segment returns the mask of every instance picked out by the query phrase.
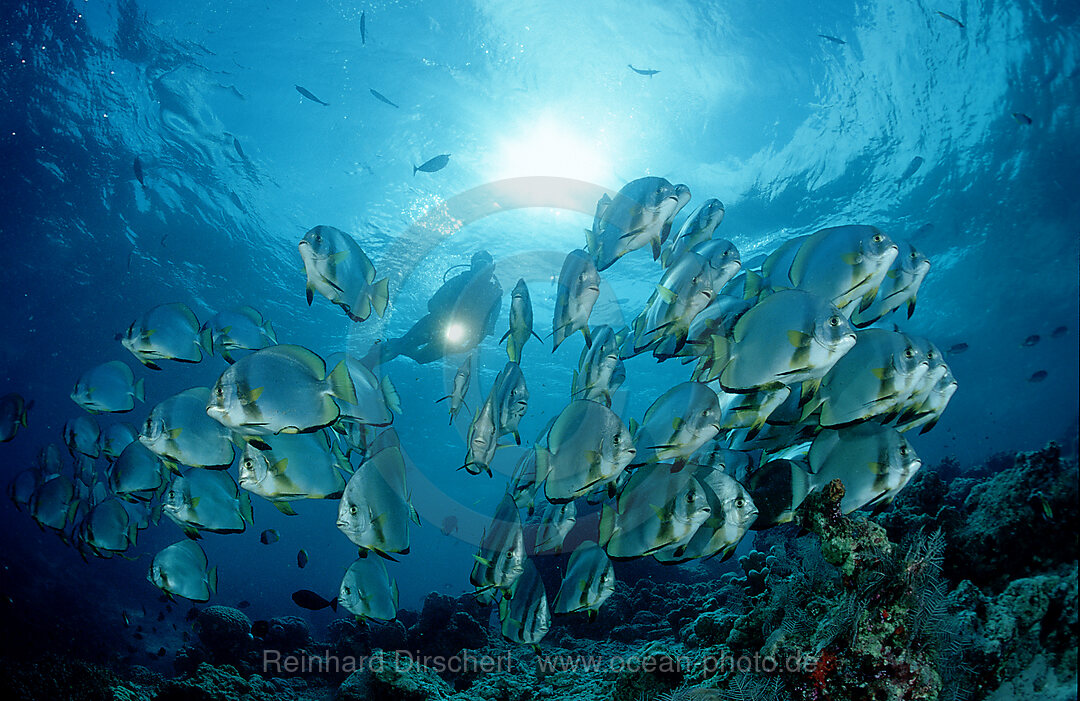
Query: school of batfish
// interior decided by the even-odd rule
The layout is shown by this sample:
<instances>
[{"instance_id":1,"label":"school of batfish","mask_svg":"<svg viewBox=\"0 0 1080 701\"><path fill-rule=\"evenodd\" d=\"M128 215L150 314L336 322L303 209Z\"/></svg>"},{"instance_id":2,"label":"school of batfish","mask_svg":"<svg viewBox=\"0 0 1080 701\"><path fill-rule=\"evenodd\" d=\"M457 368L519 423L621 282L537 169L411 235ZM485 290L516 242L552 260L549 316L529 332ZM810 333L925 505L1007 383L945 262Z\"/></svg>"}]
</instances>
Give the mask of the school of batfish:
<instances>
[{"instance_id":1,"label":"school of batfish","mask_svg":"<svg viewBox=\"0 0 1080 701\"><path fill-rule=\"evenodd\" d=\"M904 306L909 318L931 262L914 248L869 225L839 225L786 241L753 270L743 267L736 246L715 234L725 213L721 201L709 198L671 235L673 222L690 200L689 187L646 176L599 200L584 248L569 252L558 276L551 351L580 330L586 340L562 409L524 453L480 542L470 578L479 598L497 605L505 638L535 646L550 628L552 614L595 613L615 588L613 560L652 557L665 564L732 554L746 533L790 521L808 494L839 478L845 487L841 511L886 507L922 465L905 434L934 427L958 386L941 352L931 341L905 334L883 320ZM147 578L167 594L203 602L215 592L217 575L198 542L201 532L238 533L254 523L251 494L294 516L293 500L339 499L337 526L359 550L332 602L304 589L292 598L307 608L340 605L359 617L384 621L396 618L397 589L382 560L409 553L409 522L420 523L406 484L406 462L392 422L401 400L391 381L357 359L341 353L325 358L302 346L278 343L272 324L251 306L218 313L203 325L184 303L154 306L117 338L146 367L157 370L165 360L194 363L216 353L229 363L213 386L189 388L153 406L140 428L122 421L101 429L94 414L131 412L144 395L143 382L119 359L88 369L76 381L70 398L87 412L66 422L62 438L73 461L69 469L56 443L41 448L37 465L16 475L9 488L13 502L85 556L109 557L126 552L163 513L189 536L154 555ZM511 294L505 365L469 423L462 466L471 474L488 473L503 436L521 445L519 424L529 407L522 350L535 334L529 288L519 279ZM388 282L352 237L330 226L315 226L298 243L307 278L308 305L317 291L358 323L387 311ZM644 308L625 329L588 325L603 272L628 253L647 245L663 270ZM625 420L612 410L612 397L627 378L623 360L646 354L685 365L687 379L659 395L640 419ZM570 531L587 525L593 530L573 551L552 604L531 557L560 550ZM465 402L476 360L469 352L454 375L447 399L452 423ZM4 397L5 436L25 424L25 408ZM524 524L536 521L535 545L527 550ZM265 531L261 542L277 540L276 531Z\"/></svg>"}]
</instances>

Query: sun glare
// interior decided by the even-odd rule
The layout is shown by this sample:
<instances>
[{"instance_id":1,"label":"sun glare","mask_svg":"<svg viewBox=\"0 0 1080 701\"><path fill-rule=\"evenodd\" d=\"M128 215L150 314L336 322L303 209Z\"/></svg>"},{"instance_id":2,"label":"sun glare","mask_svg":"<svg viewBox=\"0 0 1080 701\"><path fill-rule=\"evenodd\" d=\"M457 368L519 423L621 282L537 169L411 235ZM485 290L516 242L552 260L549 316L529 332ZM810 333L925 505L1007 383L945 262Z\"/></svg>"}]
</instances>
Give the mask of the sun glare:
<instances>
[{"instance_id":1,"label":"sun glare","mask_svg":"<svg viewBox=\"0 0 1080 701\"><path fill-rule=\"evenodd\" d=\"M610 165L601 153L595 141L583 137L580 133L560 123L552 117L546 116L531 123L519 126L516 132L501 139L497 152L497 173L501 178L536 176L560 176L592 182L602 181L609 175Z\"/></svg>"}]
</instances>

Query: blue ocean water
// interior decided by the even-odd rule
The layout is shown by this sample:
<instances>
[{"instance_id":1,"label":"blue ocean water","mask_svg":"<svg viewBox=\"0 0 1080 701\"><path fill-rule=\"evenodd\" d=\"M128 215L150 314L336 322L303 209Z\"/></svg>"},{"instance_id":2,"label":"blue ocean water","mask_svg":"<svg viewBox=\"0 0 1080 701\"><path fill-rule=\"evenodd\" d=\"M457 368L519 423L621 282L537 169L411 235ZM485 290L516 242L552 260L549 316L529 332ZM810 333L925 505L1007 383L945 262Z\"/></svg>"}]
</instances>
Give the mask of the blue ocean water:
<instances>
[{"instance_id":1,"label":"blue ocean water","mask_svg":"<svg viewBox=\"0 0 1080 701\"><path fill-rule=\"evenodd\" d=\"M0 393L18 392L34 403L25 429L1 449L4 481L32 465L40 445L59 441L64 422L82 411L67 396L82 370L115 358L136 365L114 336L152 305L184 301L203 321L215 312L250 303L272 320L279 338L327 354L345 349L362 355L375 340L398 336L416 320L448 270L482 247L493 254L506 293L519 276L529 281L540 335L549 332L559 266L566 252L583 245L597 186L616 190L631 179L654 174L690 186L694 198L685 213L710 196L727 205L719 233L737 244L745 262L795 236L842 223L870 223L921 248L933 265L905 331L969 349L948 359L961 387L935 430L911 440L925 463L1034 448L1077 432L1079 279L1078 6L1065 2L833 2L625 3L249 2L5 2L0 31L0 194L5 282L1 307ZM462 472L466 421L448 427L443 403L459 358L423 366L401 357L385 367L404 399L395 425L409 460L413 502L422 517L410 554L389 565L405 607L415 608L428 592L465 593L479 534L500 498L521 448L500 449L492 478ZM13 508L4 507L4 607L40 612L40 621L74 620L116 637L121 611L156 604L159 592L144 579L150 555L182 536L167 520L141 534L134 558L87 561ZM205 537L203 544L221 579L215 603L250 601L252 618L295 612L289 596L301 587L332 594L356 550L335 527L336 501L301 503L291 518L256 500L256 526L241 534ZM308 307L297 243L317 223L352 233L391 284L390 312L357 325L319 295ZM582 340L579 335L554 354L532 341L522 362L532 395L522 434L530 440L563 408ZM632 319L652 291L660 268L643 249L606 271L592 322L620 325ZM686 371L642 356L627 362L628 380L616 402L620 417L638 416ZM156 402L187 387L212 384L225 365L216 357L196 365L168 364L161 373L135 368L147 385L147 402L117 419L139 422ZM506 181L536 175L583 182L569 202L542 188L523 204ZM503 364L506 298L498 332L479 348L479 383L486 390ZM450 165L436 173L414 173L413 167L448 152ZM457 517L460 530L447 537L440 528L446 516ZM263 546L260 531L278 529L281 541ZM303 571L294 562L301 546L312 558ZM174 633L163 628L154 641L174 646ZM335 615L303 612L318 627ZM328 105L300 96L299 85Z\"/></svg>"}]
</instances>

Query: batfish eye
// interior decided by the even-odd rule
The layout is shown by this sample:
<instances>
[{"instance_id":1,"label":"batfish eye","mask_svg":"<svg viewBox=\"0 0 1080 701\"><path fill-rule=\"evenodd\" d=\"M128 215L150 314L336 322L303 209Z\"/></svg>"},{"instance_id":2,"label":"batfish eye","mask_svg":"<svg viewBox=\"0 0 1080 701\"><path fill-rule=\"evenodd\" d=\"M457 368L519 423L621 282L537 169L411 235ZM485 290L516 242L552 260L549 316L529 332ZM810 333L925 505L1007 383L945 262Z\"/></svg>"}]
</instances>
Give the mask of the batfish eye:
<instances>
[{"instance_id":1,"label":"batfish eye","mask_svg":"<svg viewBox=\"0 0 1080 701\"><path fill-rule=\"evenodd\" d=\"M224 394L223 387L220 385L215 385L214 391L215 397L222 398Z\"/></svg>"},{"instance_id":2,"label":"batfish eye","mask_svg":"<svg viewBox=\"0 0 1080 701\"><path fill-rule=\"evenodd\" d=\"M508 562L512 560L514 556L512 551L507 551L505 557L505 558Z\"/></svg>"},{"instance_id":3,"label":"batfish eye","mask_svg":"<svg viewBox=\"0 0 1080 701\"><path fill-rule=\"evenodd\" d=\"M916 259L918 256L916 251L912 251L910 254L910 258L912 259Z\"/></svg>"},{"instance_id":4,"label":"batfish eye","mask_svg":"<svg viewBox=\"0 0 1080 701\"><path fill-rule=\"evenodd\" d=\"M242 464L245 469L249 469L253 466L253 462L250 458L246 458L243 462Z\"/></svg>"},{"instance_id":5,"label":"batfish eye","mask_svg":"<svg viewBox=\"0 0 1080 701\"><path fill-rule=\"evenodd\" d=\"M841 322L840 317L834 315L829 318L828 323L830 327L836 327L840 326Z\"/></svg>"},{"instance_id":6,"label":"batfish eye","mask_svg":"<svg viewBox=\"0 0 1080 701\"><path fill-rule=\"evenodd\" d=\"M346 586L342 589L344 589L344 593L347 595L351 594L351 588L347 586Z\"/></svg>"},{"instance_id":7,"label":"batfish eye","mask_svg":"<svg viewBox=\"0 0 1080 701\"><path fill-rule=\"evenodd\" d=\"M703 417L707 417L709 413L710 412L706 409L701 412L701 416Z\"/></svg>"},{"instance_id":8,"label":"batfish eye","mask_svg":"<svg viewBox=\"0 0 1080 701\"><path fill-rule=\"evenodd\" d=\"M685 498L687 503L693 503L695 499L695 493L691 490L692 491L688 491Z\"/></svg>"},{"instance_id":9,"label":"batfish eye","mask_svg":"<svg viewBox=\"0 0 1080 701\"><path fill-rule=\"evenodd\" d=\"M736 499L735 504L736 508L740 509L745 507L746 503L744 499L740 497Z\"/></svg>"},{"instance_id":10,"label":"batfish eye","mask_svg":"<svg viewBox=\"0 0 1080 701\"><path fill-rule=\"evenodd\" d=\"M621 439L620 438L619 434L616 434L613 438L613 443L617 445L618 444L619 444Z\"/></svg>"},{"instance_id":11,"label":"batfish eye","mask_svg":"<svg viewBox=\"0 0 1080 701\"><path fill-rule=\"evenodd\" d=\"M905 357L910 358L914 357L915 353L913 349L909 348L905 350Z\"/></svg>"},{"instance_id":12,"label":"batfish eye","mask_svg":"<svg viewBox=\"0 0 1080 701\"><path fill-rule=\"evenodd\" d=\"M355 505L351 505L353 506L350 506L350 512L353 516L357 514L357 508Z\"/></svg>"},{"instance_id":13,"label":"batfish eye","mask_svg":"<svg viewBox=\"0 0 1080 701\"><path fill-rule=\"evenodd\" d=\"M875 234L872 238L872 240L876 243L880 243L884 240L884 236L881 234Z\"/></svg>"},{"instance_id":14,"label":"batfish eye","mask_svg":"<svg viewBox=\"0 0 1080 701\"><path fill-rule=\"evenodd\" d=\"M901 446L899 450L900 455L902 456L906 456L908 452L908 450L906 446Z\"/></svg>"}]
</instances>

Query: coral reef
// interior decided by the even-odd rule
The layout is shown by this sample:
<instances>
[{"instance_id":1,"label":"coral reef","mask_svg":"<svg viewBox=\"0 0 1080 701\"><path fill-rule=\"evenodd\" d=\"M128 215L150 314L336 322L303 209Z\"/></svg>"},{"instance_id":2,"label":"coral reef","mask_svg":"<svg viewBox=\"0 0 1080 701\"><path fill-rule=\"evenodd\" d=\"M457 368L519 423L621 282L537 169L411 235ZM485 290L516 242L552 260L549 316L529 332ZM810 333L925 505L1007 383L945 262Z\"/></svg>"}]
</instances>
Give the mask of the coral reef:
<instances>
[{"instance_id":1,"label":"coral reef","mask_svg":"<svg viewBox=\"0 0 1080 701\"><path fill-rule=\"evenodd\" d=\"M209 660L218 664L238 662L251 647L251 620L240 610L226 606L208 606L200 611L194 623L194 629L200 642L209 653Z\"/></svg>"},{"instance_id":2,"label":"coral reef","mask_svg":"<svg viewBox=\"0 0 1080 701\"><path fill-rule=\"evenodd\" d=\"M481 605L471 596L452 597L433 592L425 598L418 620L408 630L408 648L422 656L453 656L463 649L476 649L484 646L488 641L487 624L489 609Z\"/></svg>"},{"instance_id":3,"label":"coral reef","mask_svg":"<svg viewBox=\"0 0 1080 701\"><path fill-rule=\"evenodd\" d=\"M451 688L434 672L413 662L409 655L376 651L365 663L362 668L352 673L339 687L336 697L337 701L367 701L374 698L383 701L422 701L445 698L452 693Z\"/></svg>"},{"instance_id":4,"label":"coral reef","mask_svg":"<svg viewBox=\"0 0 1080 701\"><path fill-rule=\"evenodd\" d=\"M898 497L894 509L879 519L894 540L928 526L942 529L947 543L945 575L955 581L969 579L976 584L1000 591L1012 580L1046 570L1055 564L1077 561L1078 493L1077 462L1063 459L1057 445L1051 444L1040 451L1018 454L1013 461L999 456L993 461L1004 468L997 471L984 469L962 472L949 463L935 470L922 470ZM948 482L949 472L958 476Z\"/></svg>"}]
</instances>

